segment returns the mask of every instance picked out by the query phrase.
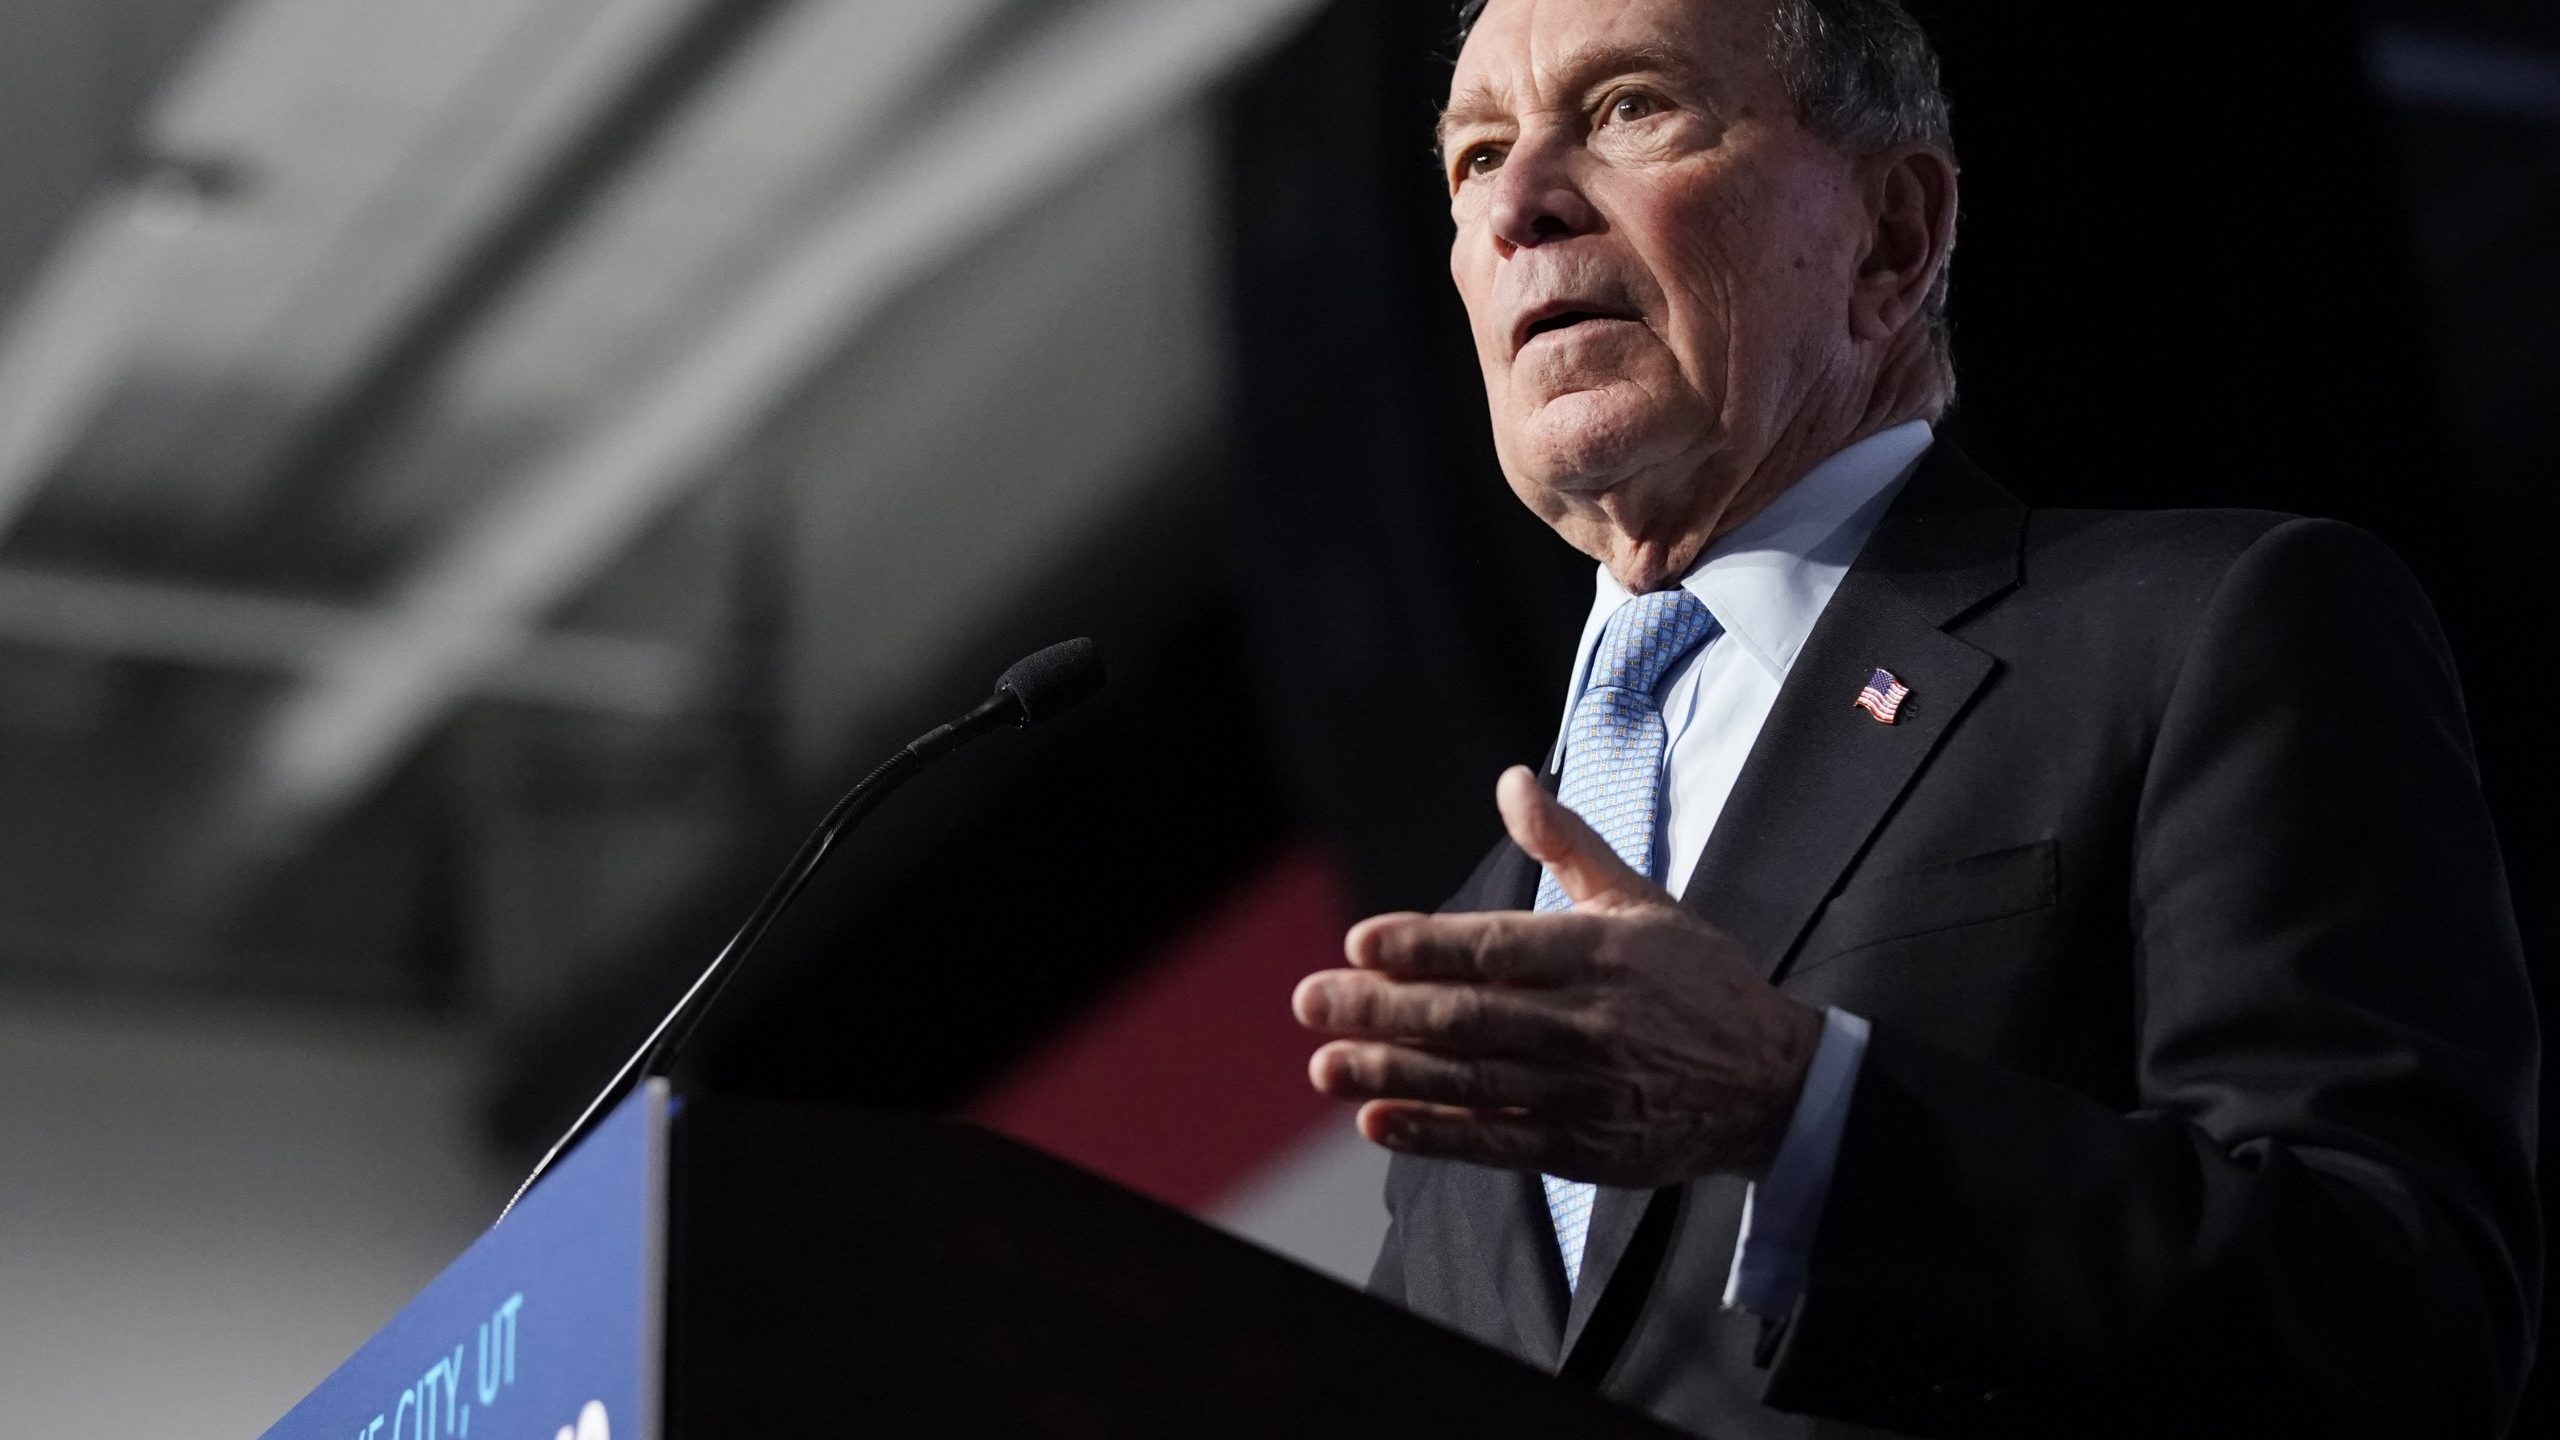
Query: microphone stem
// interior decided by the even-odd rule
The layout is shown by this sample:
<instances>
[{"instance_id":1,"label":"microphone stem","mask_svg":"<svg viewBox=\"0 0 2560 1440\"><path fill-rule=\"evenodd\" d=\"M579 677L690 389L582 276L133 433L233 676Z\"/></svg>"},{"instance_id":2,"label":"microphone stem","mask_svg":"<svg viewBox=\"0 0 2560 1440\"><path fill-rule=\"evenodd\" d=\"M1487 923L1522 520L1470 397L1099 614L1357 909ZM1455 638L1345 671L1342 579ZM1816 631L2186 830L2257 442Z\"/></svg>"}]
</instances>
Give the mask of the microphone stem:
<instances>
[{"instance_id":1,"label":"microphone stem","mask_svg":"<svg viewBox=\"0 0 2560 1440\"><path fill-rule=\"evenodd\" d=\"M638 1048L517 1188L497 1218L501 1223L533 1185L640 1083L669 1071L703 1018L779 916L807 886L840 836L925 766L965 742L1013 720L1021 713L1020 701L1001 690L967 714L914 739L849 790L810 833L749 915Z\"/></svg>"},{"instance_id":2,"label":"microphone stem","mask_svg":"<svg viewBox=\"0 0 2560 1440\"><path fill-rule=\"evenodd\" d=\"M842 833L874 809L927 762L911 746L897 752L844 795L803 842L744 922L661 1022L633 1060L639 1070L632 1083L666 1073L748 954L752 953L768 929L807 886Z\"/></svg>"}]
</instances>

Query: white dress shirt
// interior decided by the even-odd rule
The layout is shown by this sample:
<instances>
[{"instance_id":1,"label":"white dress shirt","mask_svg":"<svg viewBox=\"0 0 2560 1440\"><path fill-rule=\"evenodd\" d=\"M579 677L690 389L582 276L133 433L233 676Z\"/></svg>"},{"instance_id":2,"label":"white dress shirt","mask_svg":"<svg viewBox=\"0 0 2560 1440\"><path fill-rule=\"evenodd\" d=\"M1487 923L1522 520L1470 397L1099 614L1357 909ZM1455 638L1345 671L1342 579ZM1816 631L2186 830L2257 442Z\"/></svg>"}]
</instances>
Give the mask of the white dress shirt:
<instances>
[{"instance_id":1,"label":"white dress shirt","mask_svg":"<svg viewBox=\"0 0 2560 1440\"><path fill-rule=\"evenodd\" d=\"M1718 631L1668 675L1658 694L1667 733L1664 788L1655 853L1666 860L1658 879L1676 895L1685 888L1798 653L1892 498L1934 439L1927 421L1910 421L1865 438L1823 461L1744 523L1709 547L1681 582L1718 621ZM1725 1302L1772 1319L1787 1312L1802 1287L1804 1261L1839 1145L1849 1092L1865 1047L1866 1022L1835 1009L1826 1013L1824 1036L1770 1174L1750 1189ZM1564 710L1569 722L1608 618L1632 597L1603 566L1598 571L1595 602L1579 645ZM1549 768L1565 762L1560 737Z\"/></svg>"}]
</instances>

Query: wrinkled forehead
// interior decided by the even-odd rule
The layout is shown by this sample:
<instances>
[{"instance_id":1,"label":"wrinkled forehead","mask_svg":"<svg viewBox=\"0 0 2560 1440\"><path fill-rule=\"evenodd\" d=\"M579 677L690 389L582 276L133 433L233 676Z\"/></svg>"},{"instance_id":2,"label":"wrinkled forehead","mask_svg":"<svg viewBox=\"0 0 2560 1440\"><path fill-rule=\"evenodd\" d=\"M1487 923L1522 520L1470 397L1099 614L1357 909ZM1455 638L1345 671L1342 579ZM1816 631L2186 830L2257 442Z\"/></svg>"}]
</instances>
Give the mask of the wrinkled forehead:
<instances>
[{"instance_id":1,"label":"wrinkled forehead","mask_svg":"<svg viewBox=\"0 0 2560 1440\"><path fill-rule=\"evenodd\" d=\"M1777 80L1767 54L1771 0L1491 0L1472 28L1454 66L1446 111L1450 117L1504 116L1548 104L1616 72L1674 71L1739 104L1755 103Z\"/></svg>"}]
</instances>

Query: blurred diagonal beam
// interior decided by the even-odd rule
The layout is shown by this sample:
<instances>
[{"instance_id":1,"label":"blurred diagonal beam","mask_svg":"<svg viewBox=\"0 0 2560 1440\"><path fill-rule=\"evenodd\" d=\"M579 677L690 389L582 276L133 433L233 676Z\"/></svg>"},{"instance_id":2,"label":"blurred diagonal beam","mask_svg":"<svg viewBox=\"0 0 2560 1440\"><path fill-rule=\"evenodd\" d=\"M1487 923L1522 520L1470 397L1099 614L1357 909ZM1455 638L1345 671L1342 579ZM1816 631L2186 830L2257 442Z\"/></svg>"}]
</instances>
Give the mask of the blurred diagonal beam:
<instances>
[{"instance_id":1,"label":"blurred diagonal beam","mask_svg":"<svg viewBox=\"0 0 2560 1440\"><path fill-rule=\"evenodd\" d=\"M328 47L346 44L346 26L325 24L335 0L237 0L181 66L135 135L142 173L103 191L65 231L0 323L0 535L5 535L94 422L161 310L212 275L256 296L324 261L335 230L309 213L350 197L361 215L380 177L421 160L408 148L367 156L350 182L345 149L365 142L331 134L277 154L270 93L320 73L362 88L368 65L421 66L414 52L368 53L357 66ZM417 196L395 196L413 233L403 253L368 255L370 280L393 297L445 265L447 220L468 236L480 208L502 217L525 215L461 261L468 295L488 286L493 250L556 223L537 187L555 177L526 172L557 149L588 165L612 159L632 126L620 119L633 101L659 99L668 64L641 62L639 77L617 88L635 57L649 54L664 12L690 6L692 19L656 50L719 39L780 0L563 0L481 0L464 15L439 0L411 0L368 18L364 29L465 28L441 62L468 71L484 47L505 51L528 38L516 21L562 19L571 42L543 52L543 83L450 187L458 217L417 210ZM371 302L345 305L334 321L353 315L356 345L372 333ZM245 198L212 184L237 159L249 177ZM269 179L295 197L278 213L259 208L259 191ZM244 248L257 256L245 287L236 260ZM394 362L417 343L405 334L389 346ZM360 377L346 413L368 393ZM393 96L379 103L396 113L406 101Z\"/></svg>"},{"instance_id":2,"label":"blurred diagonal beam","mask_svg":"<svg viewBox=\"0 0 2560 1440\"><path fill-rule=\"evenodd\" d=\"M589 213L592 205L663 132L707 78L723 68L791 0L699 0L693 14L599 105L582 130L521 188L523 203L511 207L459 257L431 302L412 314L329 408L286 464L277 489L288 499L323 491L332 478L362 467L370 451L398 432L390 422L463 339L509 301L559 239Z\"/></svg>"},{"instance_id":3,"label":"blurred diagonal beam","mask_svg":"<svg viewBox=\"0 0 2560 1440\"><path fill-rule=\"evenodd\" d=\"M56 649L92 656L298 676L372 633L367 612L318 602L19 566L0 569L0 643ZM521 702L652 719L675 714L694 693L699 669L681 647L637 638L553 631L528 635L521 651L478 676L475 693Z\"/></svg>"},{"instance_id":4,"label":"blurred diagonal beam","mask_svg":"<svg viewBox=\"0 0 2560 1440\"><path fill-rule=\"evenodd\" d=\"M6 531L92 419L94 411L126 363L131 321L152 299L143 278L157 274L191 220L191 202L179 195L146 189L126 191L93 205L57 245L56 258L38 277L0 328L0 534Z\"/></svg>"},{"instance_id":5,"label":"blurred diagonal beam","mask_svg":"<svg viewBox=\"0 0 2560 1440\"><path fill-rule=\"evenodd\" d=\"M481 677L519 657L537 625L749 437L758 423L899 294L1103 151L1277 42L1321 0L1087 0L1057 8L1041 27L982 72L957 76L932 122L907 130L904 145L813 222L696 345L603 409L597 420L540 459L405 578L360 637L333 647L261 735L216 834L229 848L206 854L171 909L181 916L219 898L284 854L382 778Z\"/></svg>"},{"instance_id":6,"label":"blurred diagonal beam","mask_svg":"<svg viewBox=\"0 0 2560 1440\"><path fill-rule=\"evenodd\" d=\"M261 750L259 802L287 813L324 805L363 788L412 743L472 675L513 651L538 615L569 596L740 442L760 418L893 296L1102 148L1238 62L1314 4L1309 0L1121 0L1070 9L1054 31L999 71L977 77L880 177L843 198L700 345L522 478L402 585L376 639L283 713Z\"/></svg>"}]
</instances>

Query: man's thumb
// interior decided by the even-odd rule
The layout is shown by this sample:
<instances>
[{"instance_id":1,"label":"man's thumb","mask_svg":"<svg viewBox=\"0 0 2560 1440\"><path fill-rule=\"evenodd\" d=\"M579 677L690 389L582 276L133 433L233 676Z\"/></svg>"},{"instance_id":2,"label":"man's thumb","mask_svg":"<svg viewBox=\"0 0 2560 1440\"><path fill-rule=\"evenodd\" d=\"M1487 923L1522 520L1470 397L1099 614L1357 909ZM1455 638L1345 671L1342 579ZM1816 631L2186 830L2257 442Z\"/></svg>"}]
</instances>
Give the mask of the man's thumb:
<instances>
[{"instance_id":1,"label":"man's thumb","mask_svg":"<svg viewBox=\"0 0 2560 1440\"><path fill-rule=\"evenodd\" d=\"M1509 834L1526 853L1554 874L1565 895L1577 906L1605 897L1630 902L1662 898L1653 882L1634 872L1586 822L1547 793L1527 766L1513 766L1497 782L1496 800Z\"/></svg>"}]
</instances>

